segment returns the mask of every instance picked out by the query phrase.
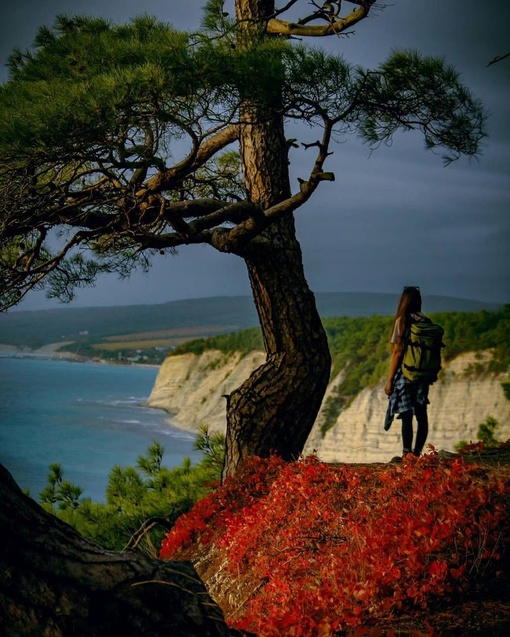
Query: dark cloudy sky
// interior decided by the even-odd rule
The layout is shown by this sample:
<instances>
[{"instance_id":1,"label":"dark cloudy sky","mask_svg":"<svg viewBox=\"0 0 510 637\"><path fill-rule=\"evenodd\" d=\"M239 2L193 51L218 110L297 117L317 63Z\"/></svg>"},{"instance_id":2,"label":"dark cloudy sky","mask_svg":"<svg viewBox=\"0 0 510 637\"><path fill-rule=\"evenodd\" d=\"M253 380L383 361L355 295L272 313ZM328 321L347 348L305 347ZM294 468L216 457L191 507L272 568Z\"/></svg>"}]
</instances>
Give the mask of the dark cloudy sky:
<instances>
[{"instance_id":1,"label":"dark cloudy sky","mask_svg":"<svg viewBox=\"0 0 510 637\"><path fill-rule=\"evenodd\" d=\"M425 54L444 56L460 73L464 82L489 110L488 136L479 160L462 159L445 168L440 157L424 150L423 140L415 135L398 135L391 147L380 148L372 153L355 138L336 146L326 168L336 173L336 181L323 183L319 191L296 215L308 280L314 291L398 292L402 285L420 284L424 295L447 295L486 301L510 303L510 57L487 67L489 61L510 52L510 1L501 0L484 3L472 0L391 0L383 11L374 11L370 18L357 25L352 36L311 42L342 54L350 62L374 68L395 48L414 48ZM157 259L149 275L134 274L129 281L119 282L114 275L102 277L93 290L79 291L74 305L114 305L138 303L158 303L177 299L250 293L243 262L233 256L223 255L206 246L183 247L178 256ZM145 11L179 28L198 29L204 0L86 0L20 0L3 3L0 12L0 80L7 80L6 59L13 47L27 48L41 24L51 24L58 13L100 15L119 23ZM57 305L34 292L19 309L34 309ZM306 175L306 156L294 152L293 183L297 186L297 177Z\"/></svg>"}]
</instances>

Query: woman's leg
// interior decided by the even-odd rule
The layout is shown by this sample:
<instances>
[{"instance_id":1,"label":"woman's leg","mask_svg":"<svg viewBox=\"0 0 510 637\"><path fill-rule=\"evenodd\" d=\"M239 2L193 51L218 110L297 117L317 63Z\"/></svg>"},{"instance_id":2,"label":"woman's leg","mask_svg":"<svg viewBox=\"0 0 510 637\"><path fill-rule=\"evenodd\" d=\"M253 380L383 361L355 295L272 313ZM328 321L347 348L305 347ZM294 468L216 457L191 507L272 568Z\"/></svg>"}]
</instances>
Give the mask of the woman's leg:
<instances>
[{"instance_id":1,"label":"woman's leg","mask_svg":"<svg viewBox=\"0 0 510 637\"><path fill-rule=\"evenodd\" d=\"M421 453L427 439L428 433L428 424L427 403L417 404L415 407L415 414L417 422L417 431L415 447L414 446L413 453L418 456Z\"/></svg>"},{"instance_id":2,"label":"woman's leg","mask_svg":"<svg viewBox=\"0 0 510 637\"><path fill-rule=\"evenodd\" d=\"M409 410L400 414L400 418L402 423L402 433L403 455L406 455L407 453L411 453L412 448L413 432L412 422L413 414L413 410Z\"/></svg>"}]
</instances>

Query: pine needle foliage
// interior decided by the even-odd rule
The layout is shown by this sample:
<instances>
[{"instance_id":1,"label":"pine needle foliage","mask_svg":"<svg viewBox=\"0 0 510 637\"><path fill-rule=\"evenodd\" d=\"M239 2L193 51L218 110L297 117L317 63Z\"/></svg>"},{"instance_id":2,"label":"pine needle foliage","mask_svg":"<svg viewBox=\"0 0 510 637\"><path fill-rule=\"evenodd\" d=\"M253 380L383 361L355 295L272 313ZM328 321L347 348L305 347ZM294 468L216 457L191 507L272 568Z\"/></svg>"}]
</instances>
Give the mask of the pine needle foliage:
<instances>
[{"instance_id":1,"label":"pine needle foliage","mask_svg":"<svg viewBox=\"0 0 510 637\"><path fill-rule=\"evenodd\" d=\"M227 252L241 253L246 244L279 216L291 214L310 197L322 181L335 178L322 168L333 142L355 133L373 147L390 141L397 131L421 131L427 149L443 153L446 164L461 155L476 156L485 133L485 110L460 82L457 73L441 59L422 56L412 51L397 51L377 69L368 70L348 64L343 58L279 37L243 38L243 31L219 0L208 1L201 33L180 32L154 17L145 14L119 26L101 18L59 15L52 27L41 27L30 50L13 52L9 59L10 78L0 89L0 239L8 248L8 259L0 253L0 308L14 306L30 289L48 286L54 296L69 302L76 287L93 284L98 273L106 271L126 276L136 267L148 268L153 255L189 244L205 243ZM321 142L302 144L310 165L309 179L275 211L256 210L245 189L239 163L236 170L231 159L237 151L242 104L247 104L299 125L301 139L307 140L309 126L318 129ZM81 251L81 261L72 256Z\"/></svg>"},{"instance_id":2,"label":"pine needle foliage","mask_svg":"<svg viewBox=\"0 0 510 637\"><path fill-rule=\"evenodd\" d=\"M73 526L84 535L110 549L119 550L135 545L150 555L157 555L158 548L166 530L170 528L179 516L188 511L198 499L206 496L219 479L223 462L224 446L224 436L211 432L204 426L197 435L194 448L202 452L202 459L196 464L192 464L190 458L184 458L179 466L170 469L164 465L164 447L156 440L149 446L145 455L139 456L136 466L123 467L116 465L110 471L104 502L95 502L83 496L84 488L64 479L64 468L58 463L50 465L47 485L39 495L39 501L45 509Z\"/></svg>"}]
</instances>

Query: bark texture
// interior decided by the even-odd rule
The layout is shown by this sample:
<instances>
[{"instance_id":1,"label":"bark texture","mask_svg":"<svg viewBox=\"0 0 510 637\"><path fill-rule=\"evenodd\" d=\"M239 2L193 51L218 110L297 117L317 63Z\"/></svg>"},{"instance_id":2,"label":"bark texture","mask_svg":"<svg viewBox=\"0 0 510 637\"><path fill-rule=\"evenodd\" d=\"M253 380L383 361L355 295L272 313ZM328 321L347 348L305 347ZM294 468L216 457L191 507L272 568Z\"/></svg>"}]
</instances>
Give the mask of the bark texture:
<instances>
[{"instance_id":1,"label":"bark texture","mask_svg":"<svg viewBox=\"0 0 510 637\"><path fill-rule=\"evenodd\" d=\"M301 250L295 234L293 217L289 215L269 225L263 233L250 241L238 254L245 260L265 342L267 361L249 377L245 383L230 395L227 408L226 453L223 478L233 474L245 458L251 455L266 456L274 451L289 461L298 457L312 428L329 380L331 362L327 340L316 306L315 300L304 275ZM270 104L246 100L241 106L240 150L245 184L249 201L265 209L290 197L288 157L283 121L278 108L280 90L276 87ZM274 10L274 2L270 0L236 0L237 17L243 31L242 46L249 46L261 37L261 30Z\"/></svg>"},{"instance_id":2,"label":"bark texture","mask_svg":"<svg viewBox=\"0 0 510 637\"><path fill-rule=\"evenodd\" d=\"M191 564L187 562L164 562L150 558L137 551L114 552L106 550L82 537L71 527L46 512L34 501L23 494L6 469L0 465L0 527L3 533L0 548L0 635L7 637L37 636L52 637L115 637L121 636L168 637L217 637L230 635L219 608L210 598Z\"/></svg>"},{"instance_id":3,"label":"bark texture","mask_svg":"<svg viewBox=\"0 0 510 637\"><path fill-rule=\"evenodd\" d=\"M227 434L225 476L232 475L244 459L250 455L266 456L274 450L287 460L296 459L302 451L320 407L330 376L331 360L326 336L316 308L315 299L307 284L303 271L300 247L294 236L293 219L285 219L269 228L267 245L260 245L246 260L256 306L258 311L267 353L266 363L260 367L236 390L230 395L227 411Z\"/></svg>"}]
</instances>

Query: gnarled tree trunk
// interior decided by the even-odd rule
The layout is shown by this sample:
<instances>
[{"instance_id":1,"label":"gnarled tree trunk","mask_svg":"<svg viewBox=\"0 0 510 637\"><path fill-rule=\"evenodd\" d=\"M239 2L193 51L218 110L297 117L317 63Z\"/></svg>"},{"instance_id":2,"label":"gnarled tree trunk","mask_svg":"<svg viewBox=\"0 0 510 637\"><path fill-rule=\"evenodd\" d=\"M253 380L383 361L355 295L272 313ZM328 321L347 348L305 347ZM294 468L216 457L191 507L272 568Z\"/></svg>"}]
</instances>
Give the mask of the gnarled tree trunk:
<instances>
[{"instance_id":1,"label":"gnarled tree trunk","mask_svg":"<svg viewBox=\"0 0 510 637\"><path fill-rule=\"evenodd\" d=\"M266 456L273 450L288 460L296 459L302 450L315 420L330 376L331 362L326 336L315 305L315 299L307 284L303 272L299 245L293 234L293 219L287 219L270 228L267 245L259 246L250 257L246 257L254 297L261 323L267 354L267 361L248 378L243 385L231 394L227 411L227 438L224 477L233 474L241 461L250 455Z\"/></svg>"},{"instance_id":2,"label":"gnarled tree trunk","mask_svg":"<svg viewBox=\"0 0 510 637\"><path fill-rule=\"evenodd\" d=\"M5 468L0 465L0 527L2 534L0 545L0 634L6 637L38 636L53 637L140 637L178 637L225 637L231 634L224 622L222 612L209 596L191 564L186 562L165 562L152 559L136 551L115 552L104 549L79 535L73 528L46 512L34 501L23 494Z\"/></svg>"},{"instance_id":3,"label":"gnarled tree trunk","mask_svg":"<svg viewBox=\"0 0 510 637\"><path fill-rule=\"evenodd\" d=\"M295 235L293 216L287 216L273 223L258 237L252 240L239 254L246 262L254 299L262 328L267 355L267 362L254 372L243 385L231 394L228 401L226 455L223 477L234 474L240 462L250 455L266 456L273 450L289 461L298 457L312 428L329 380L331 361L326 336L316 308L315 299L304 276L301 250ZM246 100L241 107L240 144L244 178L249 200L265 209L290 196L287 144L284 133L283 120L279 113L279 89L276 85L271 105ZM236 0L237 16L243 30L243 46L259 41L261 24L274 10L274 0Z\"/></svg>"}]
</instances>

